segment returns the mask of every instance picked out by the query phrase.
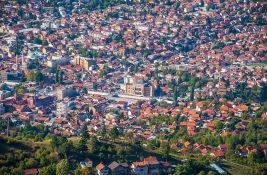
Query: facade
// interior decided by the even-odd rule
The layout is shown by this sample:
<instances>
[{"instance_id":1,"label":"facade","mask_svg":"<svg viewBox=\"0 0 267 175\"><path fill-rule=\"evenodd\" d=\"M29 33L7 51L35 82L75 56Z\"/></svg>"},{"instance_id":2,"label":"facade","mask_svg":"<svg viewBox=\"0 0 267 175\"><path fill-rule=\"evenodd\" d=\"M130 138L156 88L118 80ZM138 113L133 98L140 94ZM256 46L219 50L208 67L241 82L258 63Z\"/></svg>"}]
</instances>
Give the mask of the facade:
<instances>
[{"instance_id":1,"label":"facade","mask_svg":"<svg viewBox=\"0 0 267 175\"><path fill-rule=\"evenodd\" d=\"M133 174L138 175L148 175L148 166L146 165L142 162L133 162L132 167L131 165L132 172Z\"/></svg>"},{"instance_id":2,"label":"facade","mask_svg":"<svg viewBox=\"0 0 267 175\"><path fill-rule=\"evenodd\" d=\"M132 84L125 84L125 93L131 95L146 96L150 96L150 97L154 96L154 90L153 86L151 86L144 84L138 84L134 83Z\"/></svg>"},{"instance_id":3,"label":"facade","mask_svg":"<svg viewBox=\"0 0 267 175\"><path fill-rule=\"evenodd\" d=\"M17 72L0 72L0 82L11 81L21 81L23 77L21 76L23 75Z\"/></svg>"},{"instance_id":4,"label":"facade","mask_svg":"<svg viewBox=\"0 0 267 175\"><path fill-rule=\"evenodd\" d=\"M5 112L5 108L3 104L4 103L0 103L0 115L4 114Z\"/></svg>"},{"instance_id":5,"label":"facade","mask_svg":"<svg viewBox=\"0 0 267 175\"><path fill-rule=\"evenodd\" d=\"M82 67L86 70L89 70L91 66L95 65L95 60L91 58L82 57L78 56L80 57L75 57L73 61L73 64L78 65Z\"/></svg>"},{"instance_id":6,"label":"facade","mask_svg":"<svg viewBox=\"0 0 267 175\"><path fill-rule=\"evenodd\" d=\"M55 94L57 94L57 98L58 100L62 100L63 98L68 97L75 96L76 92L74 88L72 86L68 86L66 87L60 87L57 89L57 93Z\"/></svg>"},{"instance_id":7,"label":"facade","mask_svg":"<svg viewBox=\"0 0 267 175\"><path fill-rule=\"evenodd\" d=\"M82 168L86 168L93 167L93 163L92 160L91 160L87 158L86 160L85 158L85 161L80 162L80 164Z\"/></svg>"},{"instance_id":8,"label":"facade","mask_svg":"<svg viewBox=\"0 0 267 175\"><path fill-rule=\"evenodd\" d=\"M104 165L105 164L101 163L96 166L97 174L98 175L109 175L109 171L110 171L109 167Z\"/></svg>"},{"instance_id":9,"label":"facade","mask_svg":"<svg viewBox=\"0 0 267 175\"><path fill-rule=\"evenodd\" d=\"M57 103L57 115L60 116L66 116L68 111L68 103L62 101L62 102Z\"/></svg>"},{"instance_id":10,"label":"facade","mask_svg":"<svg viewBox=\"0 0 267 175\"><path fill-rule=\"evenodd\" d=\"M114 175L126 175L128 171L128 165L125 163L120 163L122 164L115 162L117 161L113 161L109 166L111 173L109 174Z\"/></svg>"},{"instance_id":11,"label":"facade","mask_svg":"<svg viewBox=\"0 0 267 175\"><path fill-rule=\"evenodd\" d=\"M28 105L30 108L43 106L47 106L53 103L54 101L54 97L52 96L42 96L38 97L34 96L35 97L31 97L28 99L27 100Z\"/></svg>"},{"instance_id":12,"label":"facade","mask_svg":"<svg viewBox=\"0 0 267 175\"><path fill-rule=\"evenodd\" d=\"M131 167L132 169L133 174L140 175L159 175L160 173L160 162L158 161L156 157L153 157L151 156L146 158L145 157L144 161L140 162L134 162Z\"/></svg>"},{"instance_id":13,"label":"facade","mask_svg":"<svg viewBox=\"0 0 267 175\"><path fill-rule=\"evenodd\" d=\"M1 91L0 92L0 100L2 100L6 98L11 96L12 92L11 94L11 91L3 90Z\"/></svg>"},{"instance_id":14,"label":"facade","mask_svg":"<svg viewBox=\"0 0 267 175\"><path fill-rule=\"evenodd\" d=\"M154 95L154 87L145 83L143 79L141 78L132 78L128 76L124 77L124 83L121 87L122 90L124 90L125 94L131 95L142 96L149 97L153 97Z\"/></svg>"}]
</instances>

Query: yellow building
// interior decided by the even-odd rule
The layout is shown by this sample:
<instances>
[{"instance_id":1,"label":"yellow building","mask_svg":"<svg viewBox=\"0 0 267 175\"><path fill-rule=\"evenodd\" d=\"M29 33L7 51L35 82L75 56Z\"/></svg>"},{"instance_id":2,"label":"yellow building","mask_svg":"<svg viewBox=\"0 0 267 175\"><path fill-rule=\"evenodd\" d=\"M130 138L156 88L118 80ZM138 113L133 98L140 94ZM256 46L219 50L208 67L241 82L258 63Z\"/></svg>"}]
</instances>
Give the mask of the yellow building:
<instances>
[{"instance_id":1,"label":"yellow building","mask_svg":"<svg viewBox=\"0 0 267 175\"><path fill-rule=\"evenodd\" d=\"M151 97L154 96L154 90L153 86L149 86L144 84L145 83L140 84L132 83L126 83L124 87L126 89L124 89L126 94L133 95L143 96L147 96Z\"/></svg>"},{"instance_id":2,"label":"yellow building","mask_svg":"<svg viewBox=\"0 0 267 175\"><path fill-rule=\"evenodd\" d=\"M89 68L93 65L95 65L95 60L91 58L81 57L75 57L73 61L74 64L77 65L78 65L82 67L87 70L89 70Z\"/></svg>"}]
</instances>

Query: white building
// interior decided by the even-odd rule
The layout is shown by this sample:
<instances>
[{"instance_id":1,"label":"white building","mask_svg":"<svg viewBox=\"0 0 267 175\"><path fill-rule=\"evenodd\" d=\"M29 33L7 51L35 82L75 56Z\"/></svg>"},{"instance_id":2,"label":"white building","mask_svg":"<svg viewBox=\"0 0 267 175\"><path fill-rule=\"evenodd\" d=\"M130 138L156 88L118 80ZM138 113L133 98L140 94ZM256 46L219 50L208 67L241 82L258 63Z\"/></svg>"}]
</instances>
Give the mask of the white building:
<instances>
[{"instance_id":1,"label":"white building","mask_svg":"<svg viewBox=\"0 0 267 175\"><path fill-rule=\"evenodd\" d=\"M0 100L2 100L6 98L11 96L11 91L3 90L2 90L0 92Z\"/></svg>"},{"instance_id":2,"label":"white building","mask_svg":"<svg viewBox=\"0 0 267 175\"><path fill-rule=\"evenodd\" d=\"M3 104L4 103L0 103L0 115L4 114L5 112L5 108Z\"/></svg>"},{"instance_id":3,"label":"white building","mask_svg":"<svg viewBox=\"0 0 267 175\"><path fill-rule=\"evenodd\" d=\"M56 112L58 116L66 116L68 111L68 103L66 102L61 101L63 102L58 102L57 105L57 111Z\"/></svg>"}]
</instances>

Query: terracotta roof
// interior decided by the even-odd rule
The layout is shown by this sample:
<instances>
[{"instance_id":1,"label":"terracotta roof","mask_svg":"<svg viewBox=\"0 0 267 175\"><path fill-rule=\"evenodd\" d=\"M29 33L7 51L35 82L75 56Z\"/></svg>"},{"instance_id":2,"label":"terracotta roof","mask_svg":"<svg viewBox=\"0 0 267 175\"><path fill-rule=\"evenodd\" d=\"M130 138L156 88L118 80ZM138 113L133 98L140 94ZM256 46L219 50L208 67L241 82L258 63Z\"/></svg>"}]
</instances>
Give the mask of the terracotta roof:
<instances>
[{"instance_id":1,"label":"terracotta roof","mask_svg":"<svg viewBox=\"0 0 267 175\"><path fill-rule=\"evenodd\" d=\"M159 163L156 157L152 156L148 156L150 157L144 158L144 163L147 164L152 165L159 164Z\"/></svg>"},{"instance_id":2,"label":"terracotta roof","mask_svg":"<svg viewBox=\"0 0 267 175\"><path fill-rule=\"evenodd\" d=\"M24 173L25 175L29 175L38 174L39 170L36 168L32 168L34 169L28 169L24 170Z\"/></svg>"},{"instance_id":3,"label":"terracotta roof","mask_svg":"<svg viewBox=\"0 0 267 175\"><path fill-rule=\"evenodd\" d=\"M101 170L106 167L105 166L103 163L99 163L96 167L97 170Z\"/></svg>"}]
</instances>

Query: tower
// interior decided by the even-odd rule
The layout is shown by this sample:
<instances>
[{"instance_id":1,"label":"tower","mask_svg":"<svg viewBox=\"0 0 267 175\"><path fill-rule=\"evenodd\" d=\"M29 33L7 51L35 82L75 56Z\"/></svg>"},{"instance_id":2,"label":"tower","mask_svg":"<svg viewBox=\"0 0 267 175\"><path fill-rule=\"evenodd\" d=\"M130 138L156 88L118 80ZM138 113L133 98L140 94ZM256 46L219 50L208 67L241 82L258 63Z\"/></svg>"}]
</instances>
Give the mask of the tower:
<instances>
[{"instance_id":1,"label":"tower","mask_svg":"<svg viewBox=\"0 0 267 175\"><path fill-rule=\"evenodd\" d=\"M8 117L7 120L8 118L7 125L7 137L9 137L9 119L10 121L9 117L8 115Z\"/></svg>"},{"instance_id":2,"label":"tower","mask_svg":"<svg viewBox=\"0 0 267 175\"><path fill-rule=\"evenodd\" d=\"M18 66L19 68L18 63L18 55L16 53L16 71L18 71Z\"/></svg>"},{"instance_id":3,"label":"tower","mask_svg":"<svg viewBox=\"0 0 267 175\"><path fill-rule=\"evenodd\" d=\"M24 54L22 52L22 62L21 60L22 70L25 72L27 72L27 63L24 58Z\"/></svg>"}]
</instances>

